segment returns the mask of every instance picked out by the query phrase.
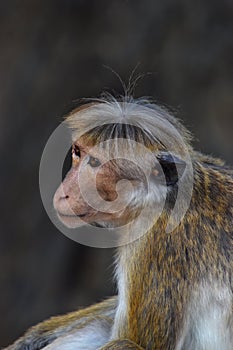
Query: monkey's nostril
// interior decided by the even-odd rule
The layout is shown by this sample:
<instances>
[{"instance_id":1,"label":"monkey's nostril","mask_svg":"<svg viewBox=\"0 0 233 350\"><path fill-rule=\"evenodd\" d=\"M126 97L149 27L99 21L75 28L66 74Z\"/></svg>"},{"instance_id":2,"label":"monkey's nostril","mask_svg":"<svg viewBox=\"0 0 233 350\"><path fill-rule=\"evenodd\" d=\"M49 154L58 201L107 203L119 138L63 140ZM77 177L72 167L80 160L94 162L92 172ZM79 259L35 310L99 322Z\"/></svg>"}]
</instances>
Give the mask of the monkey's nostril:
<instances>
[{"instance_id":1,"label":"monkey's nostril","mask_svg":"<svg viewBox=\"0 0 233 350\"><path fill-rule=\"evenodd\" d=\"M63 196L62 197L61 195L60 200L69 199L69 196L67 195Z\"/></svg>"}]
</instances>

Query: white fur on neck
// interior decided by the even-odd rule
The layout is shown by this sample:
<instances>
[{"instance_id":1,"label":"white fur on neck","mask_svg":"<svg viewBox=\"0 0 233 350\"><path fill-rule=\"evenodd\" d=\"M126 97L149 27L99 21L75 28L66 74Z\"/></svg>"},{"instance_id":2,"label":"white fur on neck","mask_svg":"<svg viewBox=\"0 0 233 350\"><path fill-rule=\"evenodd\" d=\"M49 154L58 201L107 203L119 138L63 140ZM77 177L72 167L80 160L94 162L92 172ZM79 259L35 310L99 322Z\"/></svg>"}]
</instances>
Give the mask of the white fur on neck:
<instances>
[{"instance_id":1,"label":"white fur on neck","mask_svg":"<svg viewBox=\"0 0 233 350\"><path fill-rule=\"evenodd\" d=\"M115 339L119 338L120 334L119 333L126 320L127 310L127 290L126 271L125 273L123 264L119 263L116 269L116 275L118 287L118 304L115 317L111 335L111 339Z\"/></svg>"}]
</instances>

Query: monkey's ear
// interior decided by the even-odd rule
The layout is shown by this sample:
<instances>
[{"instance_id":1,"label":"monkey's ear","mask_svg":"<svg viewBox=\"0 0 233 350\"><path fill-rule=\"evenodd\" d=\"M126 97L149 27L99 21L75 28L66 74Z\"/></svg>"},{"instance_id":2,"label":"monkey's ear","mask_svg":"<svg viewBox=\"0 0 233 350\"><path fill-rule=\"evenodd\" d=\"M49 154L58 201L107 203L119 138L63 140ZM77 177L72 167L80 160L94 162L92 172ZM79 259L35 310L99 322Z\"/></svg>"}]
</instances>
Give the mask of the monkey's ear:
<instances>
[{"instance_id":1,"label":"monkey's ear","mask_svg":"<svg viewBox=\"0 0 233 350\"><path fill-rule=\"evenodd\" d=\"M175 156L168 152L160 152L156 157L160 165L160 167L159 168L158 163L152 170L152 174L156 182L164 182L164 178L165 178L167 187L168 186L174 186L178 181L181 177L185 171L186 165L185 161Z\"/></svg>"}]
</instances>

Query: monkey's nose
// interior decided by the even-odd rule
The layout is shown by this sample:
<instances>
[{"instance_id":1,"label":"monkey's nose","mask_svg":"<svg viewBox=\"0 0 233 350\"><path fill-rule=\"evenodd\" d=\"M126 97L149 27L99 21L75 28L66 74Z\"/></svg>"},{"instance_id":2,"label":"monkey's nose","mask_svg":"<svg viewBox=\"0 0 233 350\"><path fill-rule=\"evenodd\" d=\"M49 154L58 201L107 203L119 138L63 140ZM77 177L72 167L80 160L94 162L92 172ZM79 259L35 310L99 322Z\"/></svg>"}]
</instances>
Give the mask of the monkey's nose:
<instances>
[{"instance_id":1,"label":"monkey's nose","mask_svg":"<svg viewBox=\"0 0 233 350\"><path fill-rule=\"evenodd\" d=\"M69 195L63 195L65 196L61 196L58 200L60 200L69 199Z\"/></svg>"},{"instance_id":2,"label":"monkey's nose","mask_svg":"<svg viewBox=\"0 0 233 350\"><path fill-rule=\"evenodd\" d=\"M69 201L70 197L69 195L65 193L63 185L61 184L57 190L54 196L53 201L53 205L56 211L61 212L67 213L71 213L72 211Z\"/></svg>"},{"instance_id":3,"label":"monkey's nose","mask_svg":"<svg viewBox=\"0 0 233 350\"><path fill-rule=\"evenodd\" d=\"M64 187L63 183L62 182L56 191L54 195L54 201L57 202L58 202L69 199L69 194L68 196L67 192Z\"/></svg>"}]
</instances>

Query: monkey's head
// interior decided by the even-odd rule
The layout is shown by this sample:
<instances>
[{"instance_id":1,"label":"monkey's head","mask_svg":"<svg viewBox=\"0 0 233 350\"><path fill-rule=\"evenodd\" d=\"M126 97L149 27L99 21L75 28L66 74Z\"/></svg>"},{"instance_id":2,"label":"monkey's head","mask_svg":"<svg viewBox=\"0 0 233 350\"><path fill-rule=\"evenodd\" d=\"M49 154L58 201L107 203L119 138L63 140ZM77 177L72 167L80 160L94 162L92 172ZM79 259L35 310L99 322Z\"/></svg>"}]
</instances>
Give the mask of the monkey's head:
<instances>
[{"instance_id":1,"label":"monkey's head","mask_svg":"<svg viewBox=\"0 0 233 350\"><path fill-rule=\"evenodd\" d=\"M68 116L67 121L72 130L73 139L72 152L72 167L54 195L54 207L61 222L69 228L74 228L88 223L94 225L106 227L118 227L129 223L146 206L151 205L156 211L156 206L166 199L168 193L174 189L185 169L185 157L188 135L186 131L168 112L157 106L141 100L137 101L130 99L119 101L111 99L85 105L75 110Z\"/></svg>"}]
</instances>

